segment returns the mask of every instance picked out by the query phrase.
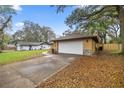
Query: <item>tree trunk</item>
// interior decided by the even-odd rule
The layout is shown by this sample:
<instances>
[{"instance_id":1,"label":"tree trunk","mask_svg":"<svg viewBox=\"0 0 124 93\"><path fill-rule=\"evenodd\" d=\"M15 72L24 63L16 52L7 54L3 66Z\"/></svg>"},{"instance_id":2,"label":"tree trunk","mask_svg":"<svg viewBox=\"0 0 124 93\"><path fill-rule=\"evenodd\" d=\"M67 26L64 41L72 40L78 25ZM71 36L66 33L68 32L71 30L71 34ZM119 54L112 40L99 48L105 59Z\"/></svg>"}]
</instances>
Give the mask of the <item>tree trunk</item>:
<instances>
[{"instance_id":1,"label":"tree trunk","mask_svg":"<svg viewBox=\"0 0 124 93\"><path fill-rule=\"evenodd\" d=\"M103 33L104 44L106 44L106 32Z\"/></svg>"},{"instance_id":2,"label":"tree trunk","mask_svg":"<svg viewBox=\"0 0 124 93\"><path fill-rule=\"evenodd\" d=\"M5 23L3 23L3 25L0 29L0 54L2 52L3 46L4 33L3 31L6 26L7 28L7 23L11 20L12 16L9 16L9 17Z\"/></svg>"},{"instance_id":3,"label":"tree trunk","mask_svg":"<svg viewBox=\"0 0 124 93\"><path fill-rule=\"evenodd\" d=\"M3 36L3 31L0 30L0 54L2 52L3 44L4 34Z\"/></svg>"},{"instance_id":4,"label":"tree trunk","mask_svg":"<svg viewBox=\"0 0 124 93\"><path fill-rule=\"evenodd\" d=\"M120 6L119 17L120 21L120 25L121 37L122 47L122 51L120 52L124 53L124 7L123 9L124 6Z\"/></svg>"}]
</instances>

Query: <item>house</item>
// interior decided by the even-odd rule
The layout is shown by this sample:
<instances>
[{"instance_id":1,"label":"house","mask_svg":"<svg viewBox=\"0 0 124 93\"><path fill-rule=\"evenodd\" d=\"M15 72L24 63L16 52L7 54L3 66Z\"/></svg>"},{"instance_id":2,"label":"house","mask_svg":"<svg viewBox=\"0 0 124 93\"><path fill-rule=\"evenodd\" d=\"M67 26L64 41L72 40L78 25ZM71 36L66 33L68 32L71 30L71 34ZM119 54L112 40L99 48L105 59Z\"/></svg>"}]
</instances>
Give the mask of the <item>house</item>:
<instances>
[{"instance_id":1,"label":"house","mask_svg":"<svg viewBox=\"0 0 124 93\"><path fill-rule=\"evenodd\" d=\"M40 50L41 48L41 44L40 46L41 42L27 42L21 41L17 41L16 44L16 50Z\"/></svg>"},{"instance_id":2,"label":"house","mask_svg":"<svg viewBox=\"0 0 124 93\"><path fill-rule=\"evenodd\" d=\"M97 37L98 36L84 36L80 34L77 35L77 34L74 35L70 35L58 38L53 40L54 44L53 42L52 48L52 52L57 53L62 53L71 54L86 55L91 55L95 53L97 49L96 50L97 44L99 41Z\"/></svg>"},{"instance_id":3,"label":"house","mask_svg":"<svg viewBox=\"0 0 124 93\"><path fill-rule=\"evenodd\" d=\"M50 49L51 45L50 43L46 42L29 42L21 41L17 41L16 44L16 50L35 50L46 49Z\"/></svg>"}]
</instances>

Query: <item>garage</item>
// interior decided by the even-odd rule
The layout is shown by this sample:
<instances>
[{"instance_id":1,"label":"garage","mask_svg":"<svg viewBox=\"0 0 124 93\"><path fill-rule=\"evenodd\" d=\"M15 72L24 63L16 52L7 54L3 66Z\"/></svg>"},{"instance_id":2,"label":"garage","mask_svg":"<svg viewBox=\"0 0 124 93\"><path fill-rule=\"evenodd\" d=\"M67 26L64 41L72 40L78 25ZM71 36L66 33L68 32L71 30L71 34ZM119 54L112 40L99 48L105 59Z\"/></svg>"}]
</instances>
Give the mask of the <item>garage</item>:
<instances>
[{"instance_id":1,"label":"garage","mask_svg":"<svg viewBox=\"0 0 124 93\"><path fill-rule=\"evenodd\" d=\"M83 53L83 44L82 40L71 40L73 41L70 40L68 41L62 41L58 43L58 52L61 53L73 54L77 54L82 55Z\"/></svg>"},{"instance_id":2,"label":"garage","mask_svg":"<svg viewBox=\"0 0 124 93\"><path fill-rule=\"evenodd\" d=\"M92 55L96 53L97 51L97 45L99 41L97 36L86 36L79 34L73 34L71 35L72 34L64 36L54 39L53 41L52 39L53 43L51 49L52 49L52 53L56 53L55 54L59 53L70 54L85 55Z\"/></svg>"}]
</instances>

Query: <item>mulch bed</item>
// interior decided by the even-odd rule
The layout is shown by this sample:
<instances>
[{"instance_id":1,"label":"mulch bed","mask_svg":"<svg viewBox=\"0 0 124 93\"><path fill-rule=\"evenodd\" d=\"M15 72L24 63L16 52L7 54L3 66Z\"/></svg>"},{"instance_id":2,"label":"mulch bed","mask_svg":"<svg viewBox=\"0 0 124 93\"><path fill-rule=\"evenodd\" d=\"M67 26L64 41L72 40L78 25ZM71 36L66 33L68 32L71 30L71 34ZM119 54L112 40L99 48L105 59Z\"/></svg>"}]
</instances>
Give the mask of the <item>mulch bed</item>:
<instances>
[{"instance_id":1,"label":"mulch bed","mask_svg":"<svg viewBox=\"0 0 124 93\"><path fill-rule=\"evenodd\" d=\"M112 55L102 55L100 56L94 56L90 57L86 56L83 56L78 59L77 59L70 65L61 71L50 78L44 82L43 82L37 87L48 88L53 88L51 87L58 88L56 87L65 88L79 88L88 87L86 88L93 87L100 87L104 88L113 87L124 87L124 56Z\"/></svg>"}]
</instances>

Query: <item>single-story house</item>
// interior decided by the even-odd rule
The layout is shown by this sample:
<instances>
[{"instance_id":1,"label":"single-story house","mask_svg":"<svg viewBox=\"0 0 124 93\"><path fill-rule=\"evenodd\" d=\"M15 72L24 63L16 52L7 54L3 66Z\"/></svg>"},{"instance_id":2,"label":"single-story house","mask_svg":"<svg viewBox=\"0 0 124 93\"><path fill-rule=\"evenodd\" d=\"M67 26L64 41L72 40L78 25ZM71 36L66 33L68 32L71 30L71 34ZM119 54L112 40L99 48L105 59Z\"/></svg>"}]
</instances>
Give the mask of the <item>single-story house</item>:
<instances>
[{"instance_id":1,"label":"single-story house","mask_svg":"<svg viewBox=\"0 0 124 93\"><path fill-rule=\"evenodd\" d=\"M45 42L29 42L21 41L17 41L16 44L16 50L38 50L45 49L49 49L51 45L49 43Z\"/></svg>"},{"instance_id":2,"label":"single-story house","mask_svg":"<svg viewBox=\"0 0 124 93\"><path fill-rule=\"evenodd\" d=\"M62 53L71 54L86 55L91 55L93 54L97 51L96 46L97 48L97 44L99 41L97 36L85 36L81 35L77 34L79 35L70 35L58 38L53 40L54 44L53 42L52 48L52 52L57 53Z\"/></svg>"}]
</instances>

